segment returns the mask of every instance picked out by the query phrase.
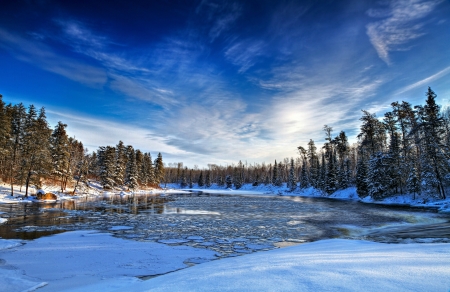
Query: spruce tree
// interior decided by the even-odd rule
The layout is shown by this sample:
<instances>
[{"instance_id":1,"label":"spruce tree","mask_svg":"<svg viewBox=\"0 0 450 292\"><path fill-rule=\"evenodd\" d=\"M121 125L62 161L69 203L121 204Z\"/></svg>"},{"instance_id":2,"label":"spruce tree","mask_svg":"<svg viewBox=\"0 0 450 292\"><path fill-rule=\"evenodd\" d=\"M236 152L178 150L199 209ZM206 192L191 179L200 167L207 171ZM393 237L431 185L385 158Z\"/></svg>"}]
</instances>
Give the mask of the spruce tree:
<instances>
[{"instance_id":1,"label":"spruce tree","mask_svg":"<svg viewBox=\"0 0 450 292\"><path fill-rule=\"evenodd\" d=\"M356 184L358 196L361 198L363 198L369 195L368 173L368 166L362 154L358 159L357 167L356 180Z\"/></svg>"},{"instance_id":2,"label":"spruce tree","mask_svg":"<svg viewBox=\"0 0 450 292\"><path fill-rule=\"evenodd\" d=\"M115 176L116 163L115 159L116 153L115 148L110 146L101 146L97 153L97 159L99 171L99 175L101 183L104 189L107 190L113 189L115 182L114 180Z\"/></svg>"},{"instance_id":3,"label":"spruce tree","mask_svg":"<svg viewBox=\"0 0 450 292\"><path fill-rule=\"evenodd\" d=\"M232 177L231 175L227 175L225 180L226 184L226 188L229 189L233 188L232 187L233 182Z\"/></svg>"},{"instance_id":4,"label":"spruce tree","mask_svg":"<svg viewBox=\"0 0 450 292\"><path fill-rule=\"evenodd\" d=\"M163 161L161 153L158 153L157 159L155 161L155 179L157 184L159 184L163 182L165 173Z\"/></svg>"},{"instance_id":5,"label":"spruce tree","mask_svg":"<svg viewBox=\"0 0 450 292\"><path fill-rule=\"evenodd\" d=\"M186 188L187 186L187 180L186 176L187 168L186 166L185 169L184 167L181 173L181 180L180 187L182 188Z\"/></svg>"},{"instance_id":6,"label":"spruce tree","mask_svg":"<svg viewBox=\"0 0 450 292\"><path fill-rule=\"evenodd\" d=\"M407 188L408 192L413 194L413 199L415 199L416 194L420 194L421 190L420 181L418 177L416 168L413 166L410 171L407 182Z\"/></svg>"},{"instance_id":7,"label":"spruce tree","mask_svg":"<svg viewBox=\"0 0 450 292\"><path fill-rule=\"evenodd\" d=\"M207 188L211 187L211 175L210 171L206 171L206 175L205 182L206 187L209 187Z\"/></svg>"},{"instance_id":8,"label":"spruce tree","mask_svg":"<svg viewBox=\"0 0 450 292\"><path fill-rule=\"evenodd\" d=\"M390 162L389 164L390 157L380 152L379 152L371 158L369 162L369 168L367 177L368 185L368 193L373 199L378 200L387 197L391 180L389 171L390 167Z\"/></svg>"},{"instance_id":9,"label":"spruce tree","mask_svg":"<svg viewBox=\"0 0 450 292\"><path fill-rule=\"evenodd\" d=\"M297 187L297 183L295 178L295 174L294 159L291 158L290 170L289 175L288 186L290 190L290 191L294 191Z\"/></svg>"},{"instance_id":10,"label":"spruce tree","mask_svg":"<svg viewBox=\"0 0 450 292\"><path fill-rule=\"evenodd\" d=\"M203 187L204 185L203 171L201 171L198 179L198 183L197 181L199 187Z\"/></svg>"},{"instance_id":11,"label":"spruce tree","mask_svg":"<svg viewBox=\"0 0 450 292\"><path fill-rule=\"evenodd\" d=\"M119 186L120 187L124 185L125 176L125 172L128 158L127 157L127 151L126 147L122 141L120 140L118 144L116 146L116 165L115 169L114 178L115 185Z\"/></svg>"},{"instance_id":12,"label":"spruce tree","mask_svg":"<svg viewBox=\"0 0 450 292\"><path fill-rule=\"evenodd\" d=\"M125 184L129 189L133 190L137 188L138 186L138 167L136 161L136 152L133 148L132 146L127 146L127 157L128 157L125 174L126 178L125 180Z\"/></svg>"},{"instance_id":13,"label":"spruce tree","mask_svg":"<svg viewBox=\"0 0 450 292\"><path fill-rule=\"evenodd\" d=\"M51 151L53 170L53 174L55 178L59 178L61 185L61 191L64 191L65 187L65 183L70 175L69 170L70 153L69 148L69 139L67 135L66 130L67 124L63 124L62 122L58 122L51 136L50 151Z\"/></svg>"}]
</instances>

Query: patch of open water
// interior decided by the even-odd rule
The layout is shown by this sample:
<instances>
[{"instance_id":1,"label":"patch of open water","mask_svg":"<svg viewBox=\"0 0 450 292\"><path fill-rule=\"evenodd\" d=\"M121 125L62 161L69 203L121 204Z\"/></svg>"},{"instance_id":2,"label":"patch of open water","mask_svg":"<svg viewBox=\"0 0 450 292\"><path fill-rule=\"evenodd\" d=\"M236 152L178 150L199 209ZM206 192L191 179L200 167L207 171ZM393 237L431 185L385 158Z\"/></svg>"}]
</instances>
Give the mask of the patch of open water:
<instances>
[{"instance_id":1,"label":"patch of open water","mask_svg":"<svg viewBox=\"0 0 450 292\"><path fill-rule=\"evenodd\" d=\"M298 197L236 196L202 193L176 194L166 196L142 195L126 198L115 196L104 198L83 198L50 203L14 204L0 205L1 216L9 220L0 226L0 237L30 239L71 230L93 229L111 233L122 238L143 241L153 241L171 245L186 245L214 250L218 257L228 257L321 239L336 238L366 239L383 242L401 242L408 238L418 242L429 241L450 242L449 216L425 209L372 205L349 201Z\"/></svg>"}]
</instances>

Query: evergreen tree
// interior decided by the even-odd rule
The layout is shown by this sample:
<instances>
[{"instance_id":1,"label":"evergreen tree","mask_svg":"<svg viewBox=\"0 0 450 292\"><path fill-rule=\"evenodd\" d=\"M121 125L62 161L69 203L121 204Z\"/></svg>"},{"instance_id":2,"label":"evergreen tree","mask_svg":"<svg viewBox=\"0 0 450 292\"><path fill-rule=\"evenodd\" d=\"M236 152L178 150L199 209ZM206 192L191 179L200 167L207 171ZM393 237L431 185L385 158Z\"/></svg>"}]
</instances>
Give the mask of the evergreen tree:
<instances>
[{"instance_id":1,"label":"evergreen tree","mask_svg":"<svg viewBox=\"0 0 450 292\"><path fill-rule=\"evenodd\" d=\"M115 148L110 146L101 146L98 151L97 155L98 159L99 174L100 180L102 185L105 190L109 190L113 188L115 183L114 179L115 177L116 162L115 159Z\"/></svg>"},{"instance_id":2,"label":"evergreen tree","mask_svg":"<svg viewBox=\"0 0 450 292\"><path fill-rule=\"evenodd\" d=\"M119 186L120 187L124 185L125 173L128 158L127 157L127 149L124 144L123 141L120 140L118 144L116 146L116 166L114 175L114 179L115 185Z\"/></svg>"},{"instance_id":3,"label":"evergreen tree","mask_svg":"<svg viewBox=\"0 0 450 292\"><path fill-rule=\"evenodd\" d=\"M276 160L275 159L274 167L273 168L272 183L275 187L278 183L278 165Z\"/></svg>"},{"instance_id":4,"label":"evergreen tree","mask_svg":"<svg viewBox=\"0 0 450 292\"><path fill-rule=\"evenodd\" d=\"M206 171L206 175L205 182L206 187L209 187L207 188L211 187L211 175L210 171Z\"/></svg>"},{"instance_id":5,"label":"evergreen tree","mask_svg":"<svg viewBox=\"0 0 450 292\"><path fill-rule=\"evenodd\" d=\"M226 187L227 189L231 189L232 188L233 180L232 182L232 177L231 175L227 175L226 178Z\"/></svg>"},{"instance_id":6,"label":"evergreen tree","mask_svg":"<svg viewBox=\"0 0 450 292\"><path fill-rule=\"evenodd\" d=\"M155 161L155 179L157 184L160 184L164 179L164 175L165 173L163 161L161 153L158 153L158 156L156 160Z\"/></svg>"},{"instance_id":7,"label":"evergreen tree","mask_svg":"<svg viewBox=\"0 0 450 292\"><path fill-rule=\"evenodd\" d=\"M22 159L22 166L25 176L25 188L26 186L25 196L28 196L28 188L31 183L40 188L41 186L40 178L49 174L51 168L50 159L50 154L48 144L50 139L51 131L46 120L45 109L42 107L37 118L33 107L30 106L30 108L25 129L24 141Z\"/></svg>"},{"instance_id":8,"label":"evergreen tree","mask_svg":"<svg viewBox=\"0 0 450 292\"><path fill-rule=\"evenodd\" d=\"M193 186L192 174L192 170L191 168L189 175L189 188L191 188L192 190Z\"/></svg>"},{"instance_id":9,"label":"evergreen tree","mask_svg":"<svg viewBox=\"0 0 450 292\"><path fill-rule=\"evenodd\" d=\"M136 152L133 148L132 146L127 146L127 157L128 157L125 174L126 178L125 180L125 184L129 189L133 190L137 188L138 186L138 167L136 159L137 157Z\"/></svg>"},{"instance_id":10,"label":"evergreen tree","mask_svg":"<svg viewBox=\"0 0 450 292\"><path fill-rule=\"evenodd\" d=\"M337 189L338 188L337 175L336 162L337 164L336 158L335 151L330 151L328 159L327 167L326 172L325 187L325 191L329 194L330 194L334 193Z\"/></svg>"},{"instance_id":11,"label":"evergreen tree","mask_svg":"<svg viewBox=\"0 0 450 292\"><path fill-rule=\"evenodd\" d=\"M69 170L70 153L69 148L69 139L67 135L66 130L67 125L59 121L51 136L50 151L51 151L53 170L53 174L55 178L59 178L61 185L61 191L64 191L66 181L70 175Z\"/></svg>"},{"instance_id":12,"label":"evergreen tree","mask_svg":"<svg viewBox=\"0 0 450 292\"><path fill-rule=\"evenodd\" d=\"M420 144L422 149L421 154L422 175L421 176L424 181L426 186L429 191L437 191L441 198L446 199L446 194L445 190L446 182L446 175L450 172L449 157L449 150L446 146L444 137L445 131L444 121L440 113L440 107L435 103L436 94L428 87L426 104L424 107L416 106L417 112L420 117L421 121L417 127L421 134Z\"/></svg>"},{"instance_id":13,"label":"evergreen tree","mask_svg":"<svg viewBox=\"0 0 450 292\"><path fill-rule=\"evenodd\" d=\"M204 185L203 171L201 171L198 179L198 185L199 187L203 187Z\"/></svg>"},{"instance_id":14,"label":"evergreen tree","mask_svg":"<svg viewBox=\"0 0 450 292\"><path fill-rule=\"evenodd\" d=\"M368 166L362 154L361 156L358 160L357 166L356 181L357 192L359 197L363 198L369 195L368 174Z\"/></svg>"},{"instance_id":15,"label":"evergreen tree","mask_svg":"<svg viewBox=\"0 0 450 292\"><path fill-rule=\"evenodd\" d=\"M316 188L318 188L319 174L319 160L316 151L318 150L317 149L313 140L310 140L308 144L307 155L309 166L309 183Z\"/></svg>"},{"instance_id":16,"label":"evergreen tree","mask_svg":"<svg viewBox=\"0 0 450 292\"><path fill-rule=\"evenodd\" d=\"M13 187L15 182L16 173L18 166L18 161L23 143L23 137L25 124L26 114L26 110L22 103L13 106L11 110L11 122L10 147L9 145L10 151L9 174L11 189L11 195L13 195L14 191Z\"/></svg>"},{"instance_id":17,"label":"evergreen tree","mask_svg":"<svg viewBox=\"0 0 450 292\"><path fill-rule=\"evenodd\" d=\"M409 193L413 193L413 199L415 199L415 195L418 194L420 194L421 190L420 181L418 177L416 168L414 167L412 167L408 177L407 184L407 189Z\"/></svg>"},{"instance_id":18,"label":"evergreen tree","mask_svg":"<svg viewBox=\"0 0 450 292\"><path fill-rule=\"evenodd\" d=\"M389 164L390 157L379 152L370 159L369 164L369 169L367 177L368 179L368 193L374 200L382 199L388 195L389 186L391 185L391 179L389 175L390 163Z\"/></svg>"},{"instance_id":19,"label":"evergreen tree","mask_svg":"<svg viewBox=\"0 0 450 292\"><path fill-rule=\"evenodd\" d=\"M182 188L186 188L187 186L187 181L186 177L187 167L186 167L182 170L181 175L181 180L180 187Z\"/></svg>"},{"instance_id":20,"label":"evergreen tree","mask_svg":"<svg viewBox=\"0 0 450 292\"><path fill-rule=\"evenodd\" d=\"M290 191L294 191L297 187L297 183L295 178L295 174L294 159L291 158L291 162L289 175L288 186L290 190Z\"/></svg>"},{"instance_id":21,"label":"evergreen tree","mask_svg":"<svg viewBox=\"0 0 450 292\"><path fill-rule=\"evenodd\" d=\"M308 188L309 186L309 185L306 167L306 161L303 161L303 164L301 169L300 180L300 188L303 189Z\"/></svg>"}]
</instances>

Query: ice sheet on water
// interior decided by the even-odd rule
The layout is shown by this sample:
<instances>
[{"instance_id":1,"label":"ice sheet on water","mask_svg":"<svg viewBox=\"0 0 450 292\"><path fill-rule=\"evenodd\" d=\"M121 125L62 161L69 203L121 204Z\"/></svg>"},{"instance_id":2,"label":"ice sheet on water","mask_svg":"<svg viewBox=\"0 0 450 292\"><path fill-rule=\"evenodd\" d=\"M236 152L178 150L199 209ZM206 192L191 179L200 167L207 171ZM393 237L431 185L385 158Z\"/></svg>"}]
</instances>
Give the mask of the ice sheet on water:
<instances>
[{"instance_id":1,"label":"ice sheet on water","mask_svg":"<svg viewBox=\"0 0 450 292\"><path fill-rule=\"evenodd\" d=\"M170 244L178 244L185 243L189 242L189 240L183 239L167 239L165 240L158 240L159 243Z\"/></svg>"},{"instance_id":2,"label":"ice sheet on water","mask_svg":"<svg viewBox=\"0 0 450 292\"><path fill-rule=\"evenodd\" d=\"M186 238L189 240L204 240L204 237L200 236L190 236Z\"/></svg>"},{"instance_id":3,"label":"ice sheet on water","mask_svg":"<svg viewBox=\"0 0 450 292\"><path fill-rule=\"evenodd\" d=\"M135 228L131 226L113 226L110 228L108 229L112 231L125 230L129 230Z\"/></svg>"}]
</instances>

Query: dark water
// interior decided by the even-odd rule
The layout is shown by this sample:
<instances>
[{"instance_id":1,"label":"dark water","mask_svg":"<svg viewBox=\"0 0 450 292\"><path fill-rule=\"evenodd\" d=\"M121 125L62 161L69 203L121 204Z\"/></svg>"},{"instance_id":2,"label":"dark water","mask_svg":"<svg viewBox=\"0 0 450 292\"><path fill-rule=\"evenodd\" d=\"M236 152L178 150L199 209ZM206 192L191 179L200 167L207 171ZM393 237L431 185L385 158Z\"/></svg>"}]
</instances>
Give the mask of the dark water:
<instances>
[{"instance_id":1,"label":"dark water","mask_svg":"<svg viewBox=\"0 0 450 292\"><path fill-rule=\"evenodd\" d=\"M9 220L0 226L0 238L11 238L32 239L70 230L93 229L113 233L119 237L144 241L154 241L170 244L181 244L211 249L224 256L253 252L257 250L268 249L288 243L302 242L330 238L341 238L364 239L383 242L401 242L406 239L421 242L428 241L450 242L449 215L439 214L432 210L400 207L388 207L354 202L315 198L287 197L235 196L199 193L163 196L145 195L127 198L117 197L70 200L52 203L25 203L0 205L0 216Z\"/></svg>"}]
</instances>

